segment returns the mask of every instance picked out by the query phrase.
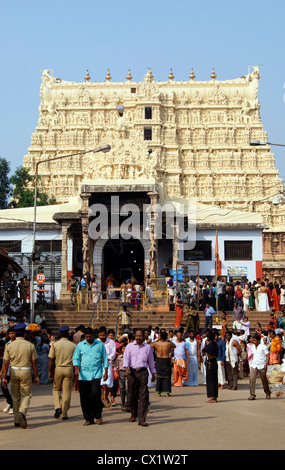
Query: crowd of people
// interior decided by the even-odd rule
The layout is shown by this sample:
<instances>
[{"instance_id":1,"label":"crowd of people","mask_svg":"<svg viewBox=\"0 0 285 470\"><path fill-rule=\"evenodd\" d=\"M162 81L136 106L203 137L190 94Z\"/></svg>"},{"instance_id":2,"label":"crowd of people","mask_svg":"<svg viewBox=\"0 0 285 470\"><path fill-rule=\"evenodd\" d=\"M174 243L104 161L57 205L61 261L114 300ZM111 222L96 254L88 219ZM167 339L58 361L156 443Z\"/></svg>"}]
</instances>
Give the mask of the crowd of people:
<instances>
[{"instance_id":1,"label":"crowd of people","mask_svg":"<svg viewBox=\"0 0 285 470\"><path fill-rule=\"evenodd\" d=\"M54 337L49 330L36 324L29 325L18 323L9 329L2 342L1 389L6 402L3 411L13 414L15 427L27 428L27 414L32 394L32 385L52 384L54 403L54 419L67 420L73 391L80 393L80 402L85 426L103 423L103 410L119 405L122 411L130 413L129 422L137 422L142 427L148 426L146 419L150 404L149 388L155 387L157 396L171 396L175 387L194 387L206 385L207 403L217 403L219 390L226 388L237 391L239 380L249 376L249 400L256 400L256 377L260 375L266 398L270 398L272 392L269 370L277 367L283 378L282 362L285 350L284 314L276 315L273 311L269 316L267 330L262 330L260 324L256 324L253 333L245 317L238 322L234 317L227 319L222 328L205 324L205 328L193 328L193 316L189 313L186 326L167 330L161 327L133 328L123 329L118 336L113 329L107 330L105 326L95 329L81 325L72 332L67 325L59 329L58 337Z\"/></svg>"},{"instance_id":2,"label":"crowd of people","mask_svg":"<svg viewBox=\"0 0 285 470\"><path fill-rule=\"evenodd\" d=\"M270 282L266 277L263 281L259 278L253 281L247 279L234 281L231 277L227 281L225 277L220 276L215 280L211 282L208 278L202 279L198 276L195 281L189 278L188 281L188 296L190 304L195 304L197 310L203 311L208 303L214 310L223 311L233 311L235 302L239 307L243 307L246 312L251 310L264 311L274 310L277 311L283 310L285 306L285 286L282 281ZM174 299L179 294L179 289L177 289L172 275L167 282L170 298Z\"/></svg>"},{"instance_id":3,"label":"crowd of people","mask_svg":"<svg viewBox=\"0 0 285 470\"><path fill-rule=\"evenodd\" d=\"M3 411L13 414L15 427L27 428L27 414L32 394L32 386L52 384L54 404L54 418L67 420L73 390L80 394L80 402L85 426L102 423L103 410L120 405L122 411L130 413L129 421L145 427L150 401L149 389L154 387L158 396L171 396L174 388L206 386L207 403L216 403L220 389L238 390L239 381L249 376L249 400L256 399L256 379L259 374L267 400L274 390L279 397L283 392L285 341L284 285L262 281L227 282L221 277L213 284L207 279L188 280L187 304L176 289L173 277L169 276L166 282L170 300L176 307L176 316L173 329L166 329L160 326L143 328L131 327L131 314L125 306L121 309L121 334L102 326L96 330L80 324L74 332L62 325L56 337L48 330L44 313L38 313L34 323L30 324L25 316L25 309L20 310L22 316L20 321L14 316L10 327L0 340L1 391L6 402ZM268 312L268 321L265 328L259 323L251 326L248 315L251 309ZM121 288L127 305L137 306L137 296L133 296L134 283L127 281ZM148 290L148 297L152 298L152 283L149 277L145 286ZM272 387L274 373L278 379L273 383L279 387ZM182 311L187 306L187 319ZM221 312L221 322L218 318L217 312ZM114 282L109 278L109 287ZM96 276L91 281L96 284Z\"/></svg>"},{"instance_id":4,"label":"crowd of people","mask_svg":"<svg viewBox=\"0 0 285 470\"><path fill-rule=\"evenodd\" d=\"M121 301L126 301L131 303L136 309L140 309L142 305L142 300L144 296L149 299L153 297L152 280L148 274L145 281L140 282L133 277L120 281L116 280L112 273L106 277L107 278L102 280L102 298L115 299L121 297ZM83 301L90 300L95 305L99 299L99 294L100 292L99 285L96 274L91 277L88 273L83 275L79 282L74 276L70 279L69 283L71 290L71 299L73 303L77 290L81 291Z\"/></svg>"}]
</instances>

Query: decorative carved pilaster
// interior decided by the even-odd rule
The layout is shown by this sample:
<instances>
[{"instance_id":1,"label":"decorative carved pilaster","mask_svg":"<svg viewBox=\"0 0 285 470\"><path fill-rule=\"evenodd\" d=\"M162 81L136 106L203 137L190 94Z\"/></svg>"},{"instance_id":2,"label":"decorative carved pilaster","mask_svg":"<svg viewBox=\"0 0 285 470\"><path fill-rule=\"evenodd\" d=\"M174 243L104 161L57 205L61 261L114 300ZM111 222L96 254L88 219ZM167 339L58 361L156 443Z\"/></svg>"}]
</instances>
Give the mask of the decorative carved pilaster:
<instances>
[{"instance_id":1,"label":"decorative carved pilaster","mask_svg":"<svg viewBox=\"0 0 285 470\"><path fill-rule=\"evenodd\" d=\"M83 274L90 273L90 243L88 230L89 228L89 200L92 193L81 193L80 196L82 200L82 205L79 214L81 218L82 234L82 244L83 264Z\"/></svg>"},{"instance_id":2,"label":"decorative carved pilaster","mask_svg":"<svg viewBox=\"0 0 285 470\"><path fill-rule=\"evenodd\" d=\"M172 246L173 250L172 261L172 269L175 270L176 270L177 266L177 262L179 262L179 250L178 225L176 225L174 226L173 239Z\"/></svg>"},{"instance_id":3,"label":"decorative carved pilaster","mask_svg":"<svg viewBox=\"0 0 285 470\"><path fill-rule=\"evenodd\" d=\"M68 290L67 287L68 278L67 280L68 258L68 242L67 244L68 236L68 230L70 227L70 222L62 222L62 252L61 273L61 291L60 296L63 297L68 294L67 293Z\"/></svg>"},{"instance_id":4,"label":"decorative carved pilaster","mask_svg":"<svg viewBox=\"0 0 285 470\"><path fill-rule=\"evenodd\" d=\"M153 210L151 211L150 226L150 237L149 260L149 273L151 278L158 278L158 243L157 239L155 235L155 226L156 218L155 211ZM150 197L150 206L154 209L158 199L158 192L150 192L146 194Z\"/></svg>"}]
</instances>

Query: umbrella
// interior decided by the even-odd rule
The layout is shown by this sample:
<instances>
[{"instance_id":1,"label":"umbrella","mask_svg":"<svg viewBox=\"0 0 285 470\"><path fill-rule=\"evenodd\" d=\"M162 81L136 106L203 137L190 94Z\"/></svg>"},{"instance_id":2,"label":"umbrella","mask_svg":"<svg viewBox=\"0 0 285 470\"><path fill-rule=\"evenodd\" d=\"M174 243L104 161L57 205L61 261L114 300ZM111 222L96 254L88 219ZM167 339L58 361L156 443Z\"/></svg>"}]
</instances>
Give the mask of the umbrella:
<instances>
[{"instance_id":1,"label":"umbrella","mask_svg":"<svg viewBox=\"0 0 285 470\"><path fill-rule=\"evenodd\" d=\"M128 302L123 302L119 304L119 306L126 307L130 307L135 308L133 304Z\"/></svg>"}]
</instances>

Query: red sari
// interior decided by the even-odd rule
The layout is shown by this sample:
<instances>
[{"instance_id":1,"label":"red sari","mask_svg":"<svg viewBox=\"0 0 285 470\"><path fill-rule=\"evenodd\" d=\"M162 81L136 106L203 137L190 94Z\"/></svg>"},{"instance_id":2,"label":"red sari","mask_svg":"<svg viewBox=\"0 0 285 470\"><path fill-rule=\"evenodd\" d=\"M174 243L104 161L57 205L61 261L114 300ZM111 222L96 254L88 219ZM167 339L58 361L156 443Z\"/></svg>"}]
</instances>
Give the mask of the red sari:
<instances>
[{"instance_id":1,"label":"red sari","mask_svg":"<svg viewBox=\"0 0 285 470\"><path fill-rule=\"evenodd\" d=\"M273 300L273 309L276 311L280 311L280 293L279 295L276 288L274 288L272 292Z\"/></svg>"},{"instance_id":2,"label":"red sari","mask_svg":"<svg viewBox=\"0 0 285 470\"><path fill-rule=\"evenodd\" d=\"M183 313L183 300L181 299L176 299L175 306L176 304L176 312L175 327L180 327L182 321Z\"/></svg>"},{"instance_id":3,"label":"red sari","mask_svg":"<svg viewBox=\"0 0 285 470\"><path fill-rule=\"evenodd\" d=\"M267 293L268 297L269 307L272 307L273 309L273 299L272 294L273 296L273 290L271 290L268 286Z\"/></svg>"}]
</instances>

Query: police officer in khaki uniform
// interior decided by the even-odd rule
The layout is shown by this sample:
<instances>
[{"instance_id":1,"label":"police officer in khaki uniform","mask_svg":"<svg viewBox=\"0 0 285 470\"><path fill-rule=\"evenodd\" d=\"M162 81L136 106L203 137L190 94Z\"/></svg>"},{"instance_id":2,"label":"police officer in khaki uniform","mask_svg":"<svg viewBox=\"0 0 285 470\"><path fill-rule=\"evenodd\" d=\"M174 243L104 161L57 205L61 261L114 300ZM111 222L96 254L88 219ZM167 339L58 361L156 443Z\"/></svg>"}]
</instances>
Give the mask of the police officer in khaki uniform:
<instances>
[{"instance_id":1,"label":"police officer in khaki uniform","mask_svg":"<svg viewBox=\"0 0 285 470\"><path fill-rule=\"evenodd\" d=\"M14 425L25 429L27 426L27 422L26 417L32 395L32 387L33 383L32 378L32 370L34 374L34 384L39 386L39 380L37 362L37 355L35 347L31 342L25 340L25 332L26 326L23 322L14 326L14 331L16 334L16 340L7 345L4 355L3 374L3 386L7 387L8 383L6 378L9 366L10 366L11 393L13 401Z\"/></svg>"},{"instance_id":2,"label":"police officer in khaki uniform","mask_svg":"<svg viewBox=\"0 0 285 470\"><path fill-rule=\"evenodd\" d=\"M52 344L49 353L49 379L53 381L53 394L55 409L54 418L59 418L62 413L62 420L65 420L69 419L67 414L70 407L72 386L74 374L72 358L76 346L73 342L69 340L69 327L65 325L60 327L59 332L60 339Z\"/></svg>"}]
</instances>

